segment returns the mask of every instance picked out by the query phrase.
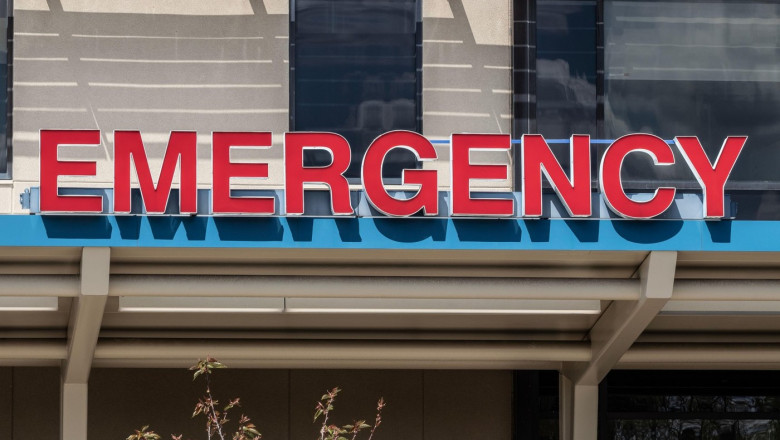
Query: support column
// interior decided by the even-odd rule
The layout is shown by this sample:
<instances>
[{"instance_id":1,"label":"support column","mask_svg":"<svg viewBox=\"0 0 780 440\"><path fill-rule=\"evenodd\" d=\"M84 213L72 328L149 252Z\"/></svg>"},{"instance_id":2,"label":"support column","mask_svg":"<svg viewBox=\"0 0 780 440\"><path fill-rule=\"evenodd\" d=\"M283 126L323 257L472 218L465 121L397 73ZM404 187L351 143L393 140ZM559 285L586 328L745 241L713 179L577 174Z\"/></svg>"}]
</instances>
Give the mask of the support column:
<instances>
[{"instance_id":1,"label":"support column","mask_svg":"<svg viewBox=\"0 0 780 440\"><path fill-rule=\"evenodd\" d=\"M573 387L572 438L575 440L597 440L598 436L598 397L599 389L598 385L581 385L575 384Z\"/></svg>"},{"instance_id":2,"label":"support column","mask_svg":"<svg viewBox=\"0 0 780 440\"><path fill-rule=\"evenodd\" d=\"M562 440L571 440L573 437L573 431L572 426L574 418L573 414L574 406L574 385L572 381L563 374L559 374L559 438Z\"/></svg>"},{"instance_id":3,"label":"support column","mask_svg":"<svg viewBox=\"0 0 780 440\"><path fill-rule=\"evenodd\" d=\"M573 410L567 411L561 406L561 440L597 440L598 400L598 385L670 299L672 295L676 265L677 252L671 251L651 251L638 270L641 288L639 300L633 301L613 301L588 333L591 344L591 361L564 363L561 373L572 383L571 390ZM563 421L563 416L572 418ZM561 399L562 405L568 401Z\"/></svg>"},{"instance_id":4,"label":"support column","mask_svg":"<svg viewBox=\"0 0 780 440\"><path fill-rule=\"evenodd\" d=\"M99 334L108 293L110 254L110 248L84 248L82 252L80 284L79 296L75 299L71 309L68 337L67 356L62 365L61 412L61 440L87 440L87 412L88 380L93 357Z\"/></svg>"},{"instance_id":5,"label":"support column","mask_svg":"<svg viewBox=\"0 0 780 440\"><path fill-rule=\"evenodd\" d=\"M61 390L61 437L63 440L80 439L86 440L87 436L87 397L88 387L86 383L67 383L63 382Z\"/></svg>"}]
</instances>

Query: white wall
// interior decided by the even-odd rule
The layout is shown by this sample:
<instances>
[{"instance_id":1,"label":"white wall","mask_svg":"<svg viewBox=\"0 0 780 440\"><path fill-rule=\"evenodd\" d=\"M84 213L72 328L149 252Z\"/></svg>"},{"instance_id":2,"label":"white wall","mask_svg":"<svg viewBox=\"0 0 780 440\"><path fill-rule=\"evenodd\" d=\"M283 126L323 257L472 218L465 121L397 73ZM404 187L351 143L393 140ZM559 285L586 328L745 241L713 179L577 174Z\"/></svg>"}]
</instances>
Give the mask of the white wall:
<instances>
[{"instance_id":1,"label":"white wall","mask_svg":"<svg viewBox=\"0 0 780 440\"><path fill-rule=\"evenodd\" d=\"M448 139L451 133L511 133L512 113L511 109L512 35L512 13L510 0L424 0L423 23L423 124L424 134L434 139ZM436 147L440 160L430 164L430 168L439 169L439 182L442 187L449 187L449 146ZM474 160L490 163L511 163L510 155L499 153L486 153L481 155L474 154ZM504 182L484 182L479 186L511 191L511 179Z\"/></svg>"},{"instance_id":2,"label":"white wall","mask_svg":"<svg viewBox=\"0 0 780 440\"><path fill-rule=\"evenodd\" d=\"M280 134L288 129L288 3L284 0L263 1L231 0L216 4L209 0L124 1L112 2L89 0L55 0L48 2L16 1L14 47L14 93L13 210L19 211L17 199L24 188L38 185L38 130L43 129L100 129L103 134L103 146L61 155L67 159L87 158L98 161L98 177L89 179L89 186L107 186L112 180L112 131L119 129L136 129L142 131L153 171L158 172L170 130L196 130L199 134L199 184L207 187L210 181L210 132L215 131L272 131ZM281 171L281 148L273 149L271 172L278 177ZM72 185L87 184L83 177L61 179ZM0 203L0 209L7 213L8 207Z\"/></svg>"},{"instance_id":3,"label":"white wall","mask_svg":"<svg viewBox=\"0 0 780 440\"><path fill-rule=\"evenodd\" d=\"M158 172L170 130L196 130L199 134L199 186L210 187L210 132L215 131L274 131L275 149L251 153L253 159L269 159L269 180L244 179L239 184L280 188L282 173L281 135L289 126L288 0L221 0L217 8L212 0L127 0L107 2L100 0L16 0L15 7L13 102L13 182L0 182L0 213L22 213L17 197L26 188L39 184L38 133L40 129L99 129L103 132L102 146L68 150L62 158L98 160L98 176L93 178L73 177L60 179L70 186L109 187L112 180L112 132L119 129L141 129L154 174ZM511 13L510 0L425 0L423 30L423 133L433 138L446 138L454 132L509 133L511 122ZM438 162L425 164L440 170L440 186L446 190L449 180L448 147L440 145ZM474 156L477 161L511 163L508 153L490 153ZM503 182L484 182L481 186L501 190L511 189L510 180Z\"/></svg>"}]
</instances>

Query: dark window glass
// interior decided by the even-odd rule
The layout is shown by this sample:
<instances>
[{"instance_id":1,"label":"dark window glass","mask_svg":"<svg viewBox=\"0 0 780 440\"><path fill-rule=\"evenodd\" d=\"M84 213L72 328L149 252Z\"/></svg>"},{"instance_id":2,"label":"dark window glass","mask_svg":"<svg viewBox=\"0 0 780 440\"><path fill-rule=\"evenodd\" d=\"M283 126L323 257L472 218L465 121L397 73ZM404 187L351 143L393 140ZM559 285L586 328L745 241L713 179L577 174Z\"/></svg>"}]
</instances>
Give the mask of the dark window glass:
<instances>
[{"instance_id":1,"label":"dark window glass","mask_svg":"<svg viewBox=\"0 0 780 440\"><path fill-rule=\"evenodd\" d=\"M515 371L514 376L514 411L515 417L513 438L525 440L557 440L559 436L559 373L555 371Z\"/></svg>"},{"instance_id":2,"label":"dark window glass","mask_svg":"<svg viewBox=\"0 0 780 440\"><path fill-rule=\"evenodd\" d=\"M607 410L600 416L604 427L600 428L600 440L617 439L658 439L681 440L727 439L775 439L780 435L780 375L776 372L735 372L713 371L641 372L613 371L602 384L606 391L601 393L607 401L601 406Z\"/></svg>"},{"instance_id":3,"label":"dark window glass","mask_svg":"<svg viewBox=\"0 0 780 440\"><path fill-rule=\"evenodd\" d=\"M780 188L780 176L777 165L780 160L780 31L780 3L773 1L708 1L606 0L604 6L605 52L605 137L616 138L628 133L641 132L652 133L669 140L676 135L697 135L713 161L727 135L748 135L749 139L726 188L741 189ZM674 167L654 167L648 158L632 158L626 161L623 174L641 188L643 180L657 186L658 178L691 188L699 188L679 155Z\"/></svg>"},{"instance_id":4,"label":"dark window glass","mask_svg":"<svg viewBox=\"0 0 780 440\"><path fill-rule=\"evenodd\" d=\"M349 142L354 153L347 176L359 177L363 153L369 144L379 135L391 130L405 130L420 131L419 74L420 51L419 0L294 0L291 35L293 56L291 70L293 85L291 128L297 131L330 131L342 134ZM414 166L413 158L409 152L397 151L387 157L383 172L385 176L400 176L400 169ZM304 159L308 162L321 164L329 162L329 155L314 152Z\"/></svg>"},{"instance_id":5,"label":"dark window glass","mask_svg":"<svg viewBox=\"0 0 780 440\"><path fill-rule=\"evenodd\" d=\"M3 41L0 44L0 178L10 178L10 164L11 160L10 153L10 145L11 141L10 130L11 129L10 122L11 106L10 101L10 84L12 60L10 40L12 41L13 28L12 26L11 7L7 1L0 0L0 37Z\"/></svg>"},{"instance_id":6,"label":"dark window glass","mask_svg":"<svg viewBox=\"0 0 780 440\"><path fill-rule=\"evenodd\" d=\"M512 29L513 34L512 71L513 99L512 103L513 117L512 133L514 138L518 138L525 133L533 132L535 127L535 80L536 48L535 44L536 26L536 17L535 10L536 0L513 0L512 5L513 20ZM519 164L519 159L514 163Z\"/></svg>"},{"instance_id":7,"label":"dark window glass","mask_svg":"<svg viewBox=\"0 0 780 440\"><path fill-rule=\"evenodd\" d=\"M589 134L596 137L596 104L597 100L596 79L596 24L597 8L596 1L548 0L538 0L536 8L536 74L536 108L537 132L548 138L567 139L573 134Z\"/></svg>"}]
</instances>

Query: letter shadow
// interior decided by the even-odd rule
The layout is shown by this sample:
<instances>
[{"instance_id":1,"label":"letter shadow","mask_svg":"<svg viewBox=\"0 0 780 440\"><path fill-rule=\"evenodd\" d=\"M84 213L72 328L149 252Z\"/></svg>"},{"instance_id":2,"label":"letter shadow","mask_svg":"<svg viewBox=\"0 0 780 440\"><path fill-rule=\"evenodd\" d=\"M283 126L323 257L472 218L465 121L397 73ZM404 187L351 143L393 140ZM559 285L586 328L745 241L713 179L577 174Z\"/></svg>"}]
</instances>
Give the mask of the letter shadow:
<instances>
[{"instance_id":1,"label":"letter shadow","mask_svg":"<svg viewBox=\"0 0 780 440\"><path fill-rule=\"evenodd\" d=\"M516 219L453 219L452 221L460 241L467 242L520 242L522 238L522 231ZM549 238L549 224L547 235Z\"/></svg>"},{"instance_id":2,"label":"letter shadow","mask_svg":"<svg viewBox=\"0 0 780 440\"><path fill-rule=\"evenodd\" d=\"M648 244L660 243L669 240L679 233L683 226L683 221L673 220L640 221L630 220L613 220L612 223L615 230L622 238L635 243Z\"/></svg>"},{"instance_id":3,"label":"letter shadow","mask_svg":"<svg viewBox=\"0 0 780 440\"><path fill-rule=\"evenodd\" d=\"M283 228L278 218L274 217L215 217L214 221L220 240L229 241L281 241L283 238Z\"/></svg>"},{"instance_id":4,"label":"letter shadow","mask_svg":"<svg viewBox=\"0 0 780 440\"><path fill-rule=\"evenodd\" d=\"M181 218L168 216L160 217L156 217L149 216L148 220L153 237L159 240L169 240L173 239L181 223Z\"/></svg>"},{"instance_id":5,"label":"letter shadow","mask_svg":"<svg viewBox=\"0 0 780 440\"><path fill-rule=\"evenodd\" d=\"M356 218L351 217L349 218L338 218L334 219L342 242L361 242L362 238L360 234L360 221Z\"/></svg>"},{"instance_id":6,"label":"letter shadow","mask_svg":"<svg viewBox=\"0 0 780 440\"><path fill-rule=\"evenodd\" d=\"M732 235L732 220L721 220L719 221L705 221L705 224L710 233L711 239L713 243L730 243Z\"/></svg>"},{"instance_id":7,"label":"letter shadow","mask_svg":"<svg viewBox=\"0 0 780 440\"><path fill-rule=\"evenodd\" d=\"M550 238L550 233L551 223L549 219L537 219L533 220L526 220L525 225L529 235L531 242L549 242Z\"/></svg>"},{"instance_id":8,"label":"letter shadow","mask_svg":"<svg viewBox=\"0 0 780 440\"><path fill-rule=\"evenodd\" d=\"M378 231L387 238L396 242L411 243L423 241L430 238L434 241L444 241L446 237L446 230L447 224L445 219L406 218L402 219L382 218L375 218L373 221Z\"/></svg>"},{"instance_id":9,"label":"letter shadow","mask_svg":"<svg viewBox=\"0 0 780 440\"><path fill-rule=\"evenodd\" d=\"M42 220L47 237L59 239L107 239L111 238L112 232L112 226L106 216L42 216Z\"/></svg>"},{"instance_id":10,"label":"letter shadow","mask_svg":"<svg viewBox=\"0 0 780 440\"><path fill-rule=\"evenodd\" d=\"M182 223L188 240L199 241L205 240L208 221L208 217L198 216L183 217Z\"/></svg>"},{"instance_id":11,"label":"letter shadow","mask_svg":"<svg viewBox=\"0 0 780 440\"><path fill-rule=\"evenodd\" d=\"M577 238L579 242L587 242L589 243L598 242L599 236L599 220L583 219L581 220L565 220L566 224L572 232Z\"/></svg>"},{"instance_id":12,"label":"letter shadow","mask_svg":"<svg viewBox=\"0 0 780 440\"><path fill-rule=\"evenodd\" d=\"M313 218L301 217L288 217L287 220L288 227L295 242L311 242L313 238Z\"/></svg>"},{"instance_id":13,"label":"letter shadow","mask_svg":"<svg viewBox=\"0 0 780 440\"><path fill-rule=\"evenodd\" d=\"M131 215L129 216L116 216L115 218L120 235L123 240L138 240L140 236L141 216Z\"/></svg>"}]
</instances>

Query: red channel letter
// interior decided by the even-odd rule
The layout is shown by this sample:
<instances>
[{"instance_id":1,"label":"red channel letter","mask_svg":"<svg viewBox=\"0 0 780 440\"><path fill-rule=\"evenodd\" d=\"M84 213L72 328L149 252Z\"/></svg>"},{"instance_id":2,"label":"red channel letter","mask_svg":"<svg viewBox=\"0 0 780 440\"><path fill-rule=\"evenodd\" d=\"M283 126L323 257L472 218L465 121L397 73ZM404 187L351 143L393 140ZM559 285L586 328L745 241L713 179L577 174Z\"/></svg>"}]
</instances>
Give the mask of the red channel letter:
<instances>
[{"instance_id":1,"label":"red channel letter","mask_svg":"<svg viewBox=\"0 0 780 440\"><path fill-rule=\"evenodd\" d=\"M197 157L197 134L193 132L171 132L157 185L153 181L140 131L114 131L114 212L127 213L131 211L130 188L130 175L131 159L135 166L144 205L148 214L164 214L171 189L176 166L180 162L180 190L179 195L180 213L197 213L197 184L196 179Z\"/></svg>"},{"instance_id":2,"label":"red channel letter","mask_svg":"<svg viewBox=\"0 0 780 440\"><path fill-rule=\"evenodd\" d=\"M247 213L270 214L274 213L275 202L273 197L232 197L230 193L230 177L268 178L268 163L231 163L230 158L231 148L260 148L267 149L272 147L272 132L214 132L212 136L212 160L213 174L212 197L212 210L214 214L231 213Z\"/></svg>"},{"instance_id":3,"label":"red channel letter","mask_svg":"<svg viewBox=\"0 0 780 440\"><path fill-rule=\"evenodd\" d=\"M66 175L79 176L96 176L96 161L58 161L58 146L63 145L100 145L100 130L40 130L40 212L85 212L98 213L102 212L102 196L60 196L58 190L58 177Z\"/></svg>"},{"instance_id":4,"label":"red channel letter","mask_svg":"<svg viewBox=\"0 0 780 440\"><path fill-rule=\"evenodd\" d=\"M286 214L291 215L300 215L304 213L304 183L323 183L329 186L330 190L332 211L334 215L353 215L353 209L351 205L348 181L343 175L349 167L351 159L350 147L346 139L336 133L314 132L309 133L286 133L284 142L285 182L285 198ZM329 165L320 167L307 167L303 165L303 157L305 149L321 149L330 152L333 161Z\"/></svg>"},{"instance_id":5,"label":"red channel letter","mask_svg":"<svg viewBox=\"0 0 780 440\"><path fill-rule=\"evenodd\" d=\"M747 136L733 136L727 137L722 146L714 165L709 160L702 146L697 137L689 136L681 136L674 139L675 143L703 190L704 199L703 210L703 218L721 218L725 216L724 197L724 191L725 185L742 150L747 140Z\"/></svg>"},{"instance_id":6,"label":"red channel letter","mask_svg":"<svg viewBox=\"0 0 780 440\"><path fill-rule=\"evenodd\" d=\"M625 218L646 219L658 216L667 210L674 200L676 189L672 187L659 187L648 201L640 201L631 200L624 192L620 175L623 161L630 152L642 152L651 156L655 165L672 165L675 161L672 149L662 138L647 134L632 134L621 137L608 147L604 154L600 168L600 187L609 208L617 214Z\"/></svg>"},{"instance_id":7,"label":"red channel letter","mask_svg":"<svg viewBox=\"0 0 780 440\"><path fill-rule=\"evenodd\" d=\"M475 199L471 197L470 183L471 179L495 179L502 180L508 177L508 165L490 164L470 164L470 154L472 150L493 151L506 151L511 149L511 140L509 135L497 134L452 134L451 139L451 193L450 210L452 216L512 216L514 209L514 200L510 199L485 198Z\"/></svg>"},{"instance_id":8,"label":"red channel letter","mask_svg":"<svg viewBox=\"0 0 780 440\"><path fill-rule=\"evenodd\" d=\"M568 178L542 135L523 135L522 142L521 168L523 173L521 182L522 204L521 212L523 217L540 217L542 213L542 173L546 176L571 217L588 217L592 214L591 203L590 137L587 135L573 135L570 139L570 159L571 179Z\"/></svg>"},{"instance_id":9,"label":"red channel letter","mask_svg":"<svg viewBox=\"0 0 780 440\"><path fill-rule=\"evenodd\" d=\"M403 185L415 185L418 189L417 194L411 198L406 200L397 199L389 195L385 189L382 178L382 165L388 152L395 148L401 148L406 149L414 153L418 160L432 160L437 158L435 149L426 138L416 133L407 131L395 131L381 135L370 145L365 154L362 169L362 181L366 195L370 203L379 211L389 216L408 216L423 210L425 215L436 215L438 211L438 199L437 172L433 170L419 170L415 169L403 170L401 181Z\"/></svg>"}]
</instances>

